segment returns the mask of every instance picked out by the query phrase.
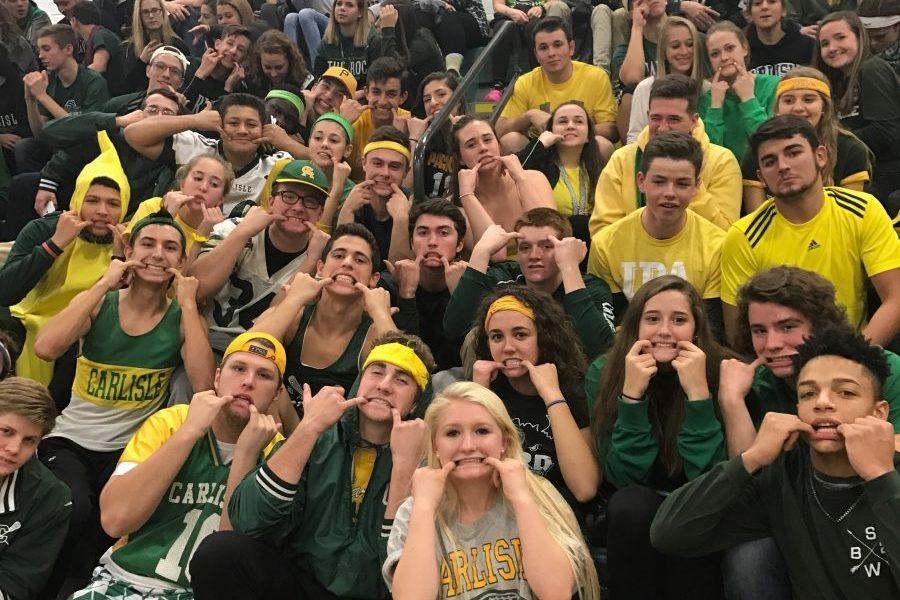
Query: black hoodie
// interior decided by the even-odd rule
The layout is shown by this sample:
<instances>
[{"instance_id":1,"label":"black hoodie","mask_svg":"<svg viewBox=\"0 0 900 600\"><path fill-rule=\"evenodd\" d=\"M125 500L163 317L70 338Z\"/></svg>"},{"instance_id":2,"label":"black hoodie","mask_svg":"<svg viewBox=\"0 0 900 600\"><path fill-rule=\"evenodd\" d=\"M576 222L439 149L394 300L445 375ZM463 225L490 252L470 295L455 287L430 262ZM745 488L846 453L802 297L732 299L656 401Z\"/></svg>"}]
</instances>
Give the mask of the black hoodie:
<instances>
[{"instance_id":1,"label":"black hoodie","mask_svg":"<svg viewBox=\"0 0 900 600\"><path fill-rule=\"evenodd\" d=\"M808 36L801 34L797 24L789 21L783 21L783 27L785 34L778 42L772 45L766 45L760 40L756 27L752 24L748 26L746 31L750 47L750 59L749 70L757 74L764 74L782 76L795 66L812 64L813 55L815 48L815 40Z\"/></svg>"}]
</instances>

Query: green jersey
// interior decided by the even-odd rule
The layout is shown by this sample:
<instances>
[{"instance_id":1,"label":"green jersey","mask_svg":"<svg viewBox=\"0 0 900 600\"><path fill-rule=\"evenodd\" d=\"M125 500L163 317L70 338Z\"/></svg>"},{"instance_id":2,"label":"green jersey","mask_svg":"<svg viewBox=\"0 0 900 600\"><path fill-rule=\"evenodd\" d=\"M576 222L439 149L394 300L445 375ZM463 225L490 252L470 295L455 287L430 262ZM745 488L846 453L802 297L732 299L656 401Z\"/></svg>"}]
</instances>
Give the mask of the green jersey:
<instances>
[{"instance_id":1,"label":"green jersey","mask_svg":"<svg viewBox=\"0 0 900 600\"><path fill-rule=\"evenodd\" d=\"M234 445L218 442L210 431L197 441L151 517L136 531L124 538L104 556L100 561L117 580L148 588L185 590L190 587L189 562L195 550L206 536L218 530ZM122 454L114 475L122 475L146 460L171 437L185 421L189 407L183 404L162 410L147 419L130 440ZM267 456L281 436L276 436L262 454Z\"/></svg>"}]
</instances>

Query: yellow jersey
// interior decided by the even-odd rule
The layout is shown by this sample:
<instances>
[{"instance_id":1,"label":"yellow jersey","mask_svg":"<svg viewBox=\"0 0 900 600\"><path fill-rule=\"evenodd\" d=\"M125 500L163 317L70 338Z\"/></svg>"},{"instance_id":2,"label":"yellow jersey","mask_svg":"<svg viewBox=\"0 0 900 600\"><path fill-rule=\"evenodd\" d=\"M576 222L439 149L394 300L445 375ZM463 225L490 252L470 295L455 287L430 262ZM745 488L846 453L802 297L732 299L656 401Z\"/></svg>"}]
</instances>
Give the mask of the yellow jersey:
<instances>
[{"instance_id":1,"label":"yellow jersey","mask_svg":"<svg viewBox=\"0 0 900 600\"><path fill-rule=\"evenodd\" d=\"M735 307L740 286L757 272L779 265L793 265L820 274L835 285L837 301L844 306L851 323L860 328L865 320L865 279L900 267L900 241L884 208L876 198L869 194L837 187L825 187L824 203L818 214L804 224L791 223L781 215L774 200L770 198L755 211L733 224L726 235L722 256L722 300Z\"/></svg>"}]
</instances>

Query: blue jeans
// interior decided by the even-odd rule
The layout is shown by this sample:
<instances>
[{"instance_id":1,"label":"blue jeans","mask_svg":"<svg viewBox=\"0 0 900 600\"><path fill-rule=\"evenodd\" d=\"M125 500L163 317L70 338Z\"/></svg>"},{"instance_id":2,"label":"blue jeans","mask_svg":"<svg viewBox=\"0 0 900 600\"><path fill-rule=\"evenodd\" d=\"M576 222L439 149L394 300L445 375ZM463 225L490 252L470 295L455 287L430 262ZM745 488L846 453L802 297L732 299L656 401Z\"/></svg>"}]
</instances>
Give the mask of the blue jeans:
<instances>
[{"instance_id":1,"label":"blue jeans","mask_svg":"<svg viewBox=\"0 0 900 600\"><path fill-rule=\"evenodd\" d=\"M305 48L309 71L313 70L322 36L329 21L329 17L311 8L305 8L296 13L286 15L284 23L284 33L291 39L295 40L301 50Z\"/></svg>"},{"instance_id":2,"label":"blue jeans","mask_svg":"<svg viewBox=\"0 0 900 600\"><path fill-rule=\"evenodd\" d=\"M767 600L792 600L792 590L786 564L773 538L769 537L737 545L724 552L721 563L726 600L747 600L763 598Z\"/></svg>"}]
</instances>

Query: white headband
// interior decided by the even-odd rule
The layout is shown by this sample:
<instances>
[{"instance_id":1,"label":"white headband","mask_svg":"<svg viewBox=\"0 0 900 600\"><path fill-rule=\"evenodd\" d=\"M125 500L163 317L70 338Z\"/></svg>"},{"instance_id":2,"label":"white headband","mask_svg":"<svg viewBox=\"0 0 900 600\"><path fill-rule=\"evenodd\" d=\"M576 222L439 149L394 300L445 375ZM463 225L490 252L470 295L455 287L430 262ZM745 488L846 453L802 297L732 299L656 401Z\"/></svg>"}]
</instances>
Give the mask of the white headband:
<instances>
[{"instance_id":1,"label":"white headband","mask_svg":"<svg viewBox=\"0 0 900 600\"><path fill-rule=\"evenodd\" d=\"M152 53L150 60L151 64L159 55L169 55L178 59L182 66L183 71L187 71L189 64L188 60L180 50L172 46L161 46Z\"/></svg>"}]
</instances>

